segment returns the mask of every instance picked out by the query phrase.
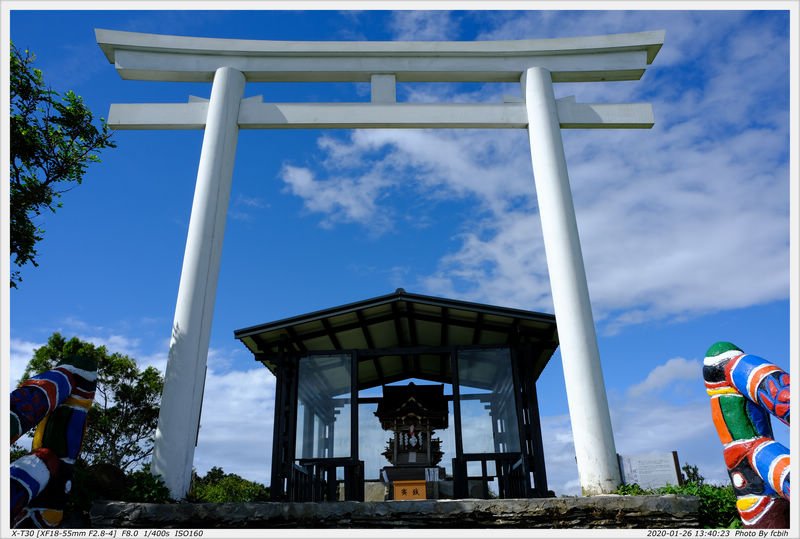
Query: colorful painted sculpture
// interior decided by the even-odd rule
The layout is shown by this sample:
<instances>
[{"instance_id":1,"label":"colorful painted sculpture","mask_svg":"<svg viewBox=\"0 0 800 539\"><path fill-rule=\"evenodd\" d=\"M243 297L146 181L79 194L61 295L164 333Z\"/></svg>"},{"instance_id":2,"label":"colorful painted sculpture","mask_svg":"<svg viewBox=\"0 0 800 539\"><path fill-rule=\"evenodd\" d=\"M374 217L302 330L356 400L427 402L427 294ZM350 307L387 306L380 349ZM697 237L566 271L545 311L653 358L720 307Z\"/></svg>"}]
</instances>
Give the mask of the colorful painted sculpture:
<instances>
[{"instance_id":1,"label":"colorful painted sculpture","mask_svg":"<svg viewBox=\"0 0 800 539\"><path fill-rule=\"evenodd\" d=\"M50 478L57 475L60 462L55 453L48 449L38 449L20 458L11 464L10 472L11 486L11 507L12 523L19 521L21 516L26 514L28 505L39 495L49 482Z\"/></svg>"},{"instance_id":2,"label":"colorful painted sculpture","mask_svg":"<svg viewBox=\"0 0 800 539\"><path fill-rule=\"evenodd\" d=\"M74 464L79 454L85 430L87 415L93 401L96 386L97 366L93 359L69 358L55 368L23 382L11 395L11 438L12 442L38 423L33 440L31 453L12 463L10 472L11 486L11 521L14 528L50 528L59 526L63 517L63 511L71 485Z\"/></svg>"},{"instance_id":3,"label":"colorful painted sculpture","mask_svg":"<svg viewBox=\"0 0 800 539\"><path fill-rule=\"evenodd\" d=\"M769 413L788 425L790 420L789 398L790 388L790 375L778 367L757 356L746 354L730 342L718 342L709 348L704 359L703 375L707 392L711 398L712 418L723 446L723 455L737 499L737 508L746 528L785 528L789 526L788 516L790 488L789 449L774 441Z\"/></svg>"},{"instance_id":4,"label":"colorful painted sculpture","mask_svg":"<svg viewBox=\"0 0 800 539\"><path fill-rule=\"evenodd\" d=\"M66 365L59 365L55 369L47 371L22 382L10 395L10 407L11 443L15 442L20 436L35 426L67 399L75 386L73 377Z\"/></svg>"}]
</instances>

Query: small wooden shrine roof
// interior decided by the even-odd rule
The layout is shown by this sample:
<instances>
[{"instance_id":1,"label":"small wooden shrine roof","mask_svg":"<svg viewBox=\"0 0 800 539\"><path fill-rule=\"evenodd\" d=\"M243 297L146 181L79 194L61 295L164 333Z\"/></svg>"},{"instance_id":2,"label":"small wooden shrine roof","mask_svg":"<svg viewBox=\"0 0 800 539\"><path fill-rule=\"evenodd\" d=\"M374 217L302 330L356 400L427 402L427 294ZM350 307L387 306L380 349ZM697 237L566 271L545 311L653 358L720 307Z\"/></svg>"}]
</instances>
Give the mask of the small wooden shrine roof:
<instances>
[{"instance_id":1,"label":"small wooden shrine roof","mask_svg":"<svg viewBox=\"0 0 800 539\"><path fill-rule=\"evenodd\" d=\"M374 414L379 419L384 430L391 430L395 420L406 423L406 418L411 415L426 419L432 428L440 429L448 427L448 402L445 397L442 384L432 385L417 385L412 382L407 385L393 386L389 385L382 388L383 396ZM422 426L418 423L418 428Z\"/></svg>"},{"instance_id":2,"label":"small wooden shrine roof","mask_svg":"<svg viewBox=\"0 0 800 539\"><path fill-rule=\"evenodd\" d=\"M235 330L234 335L274 374L281 357L354 351L359 350L359 388L373 387L409 378L417 378L450 383L449 351L457 347L526 345L532 349L535 377L539 375L558 346L555 317L549 314L409 293L401 288L390 294L272 322Z\"/></svg>"}]
</instances>

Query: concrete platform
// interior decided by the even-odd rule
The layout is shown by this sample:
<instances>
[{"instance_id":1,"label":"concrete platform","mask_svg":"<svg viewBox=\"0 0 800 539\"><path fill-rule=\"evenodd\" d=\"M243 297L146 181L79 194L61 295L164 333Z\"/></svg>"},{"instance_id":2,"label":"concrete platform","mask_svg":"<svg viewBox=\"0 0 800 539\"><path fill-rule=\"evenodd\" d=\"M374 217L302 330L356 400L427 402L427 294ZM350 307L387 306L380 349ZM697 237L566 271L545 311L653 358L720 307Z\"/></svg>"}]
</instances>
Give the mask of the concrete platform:
<instances>
[{"instance_id":1,"label":"concrete platform","mask_svg":"<svg viewBox=\"0 0 800 539\"><path fill-rule=\"evenodd\" d=\"M117 502L96 502L91 508L91 524L96 528L412 528L698 528L699 499L691 496L609 496L495 500L476 499L369 502L296 503L144 504Z\"/></svg>"}]
</instances>

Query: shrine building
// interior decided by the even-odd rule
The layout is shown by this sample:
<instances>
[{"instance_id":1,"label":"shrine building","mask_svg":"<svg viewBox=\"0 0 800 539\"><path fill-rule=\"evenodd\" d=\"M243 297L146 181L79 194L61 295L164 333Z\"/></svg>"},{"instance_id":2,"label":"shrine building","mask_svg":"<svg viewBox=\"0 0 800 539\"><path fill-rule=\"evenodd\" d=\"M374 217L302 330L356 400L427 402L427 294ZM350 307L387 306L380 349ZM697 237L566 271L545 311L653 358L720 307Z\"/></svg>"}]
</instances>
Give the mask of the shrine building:
<instances>
[{"instance_id":1,"label":"shrine building","mask_svg":"<svg viewBox=\"0 0 800 539\"><path fill-rule=\"evenodd\" d=\"M276 378L276 390L270 490L274 501L309 501L409 499L516 498L548 497L536 382L559 344L554 315L414 294L400 289L387 295L238 330L234 334Z\"/></svg>"}]
</instances>

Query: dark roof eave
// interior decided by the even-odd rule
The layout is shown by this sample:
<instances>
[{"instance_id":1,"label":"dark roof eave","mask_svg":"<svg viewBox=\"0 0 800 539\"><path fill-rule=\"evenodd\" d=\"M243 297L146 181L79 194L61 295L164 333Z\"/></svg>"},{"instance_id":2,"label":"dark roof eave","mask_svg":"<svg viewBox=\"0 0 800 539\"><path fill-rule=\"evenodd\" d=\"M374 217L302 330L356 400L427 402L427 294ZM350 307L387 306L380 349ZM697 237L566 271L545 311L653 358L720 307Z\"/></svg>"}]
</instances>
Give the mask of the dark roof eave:
<instances>
[{"instance_id":1,"label":"dark roof eave","mask_svg":"<svg viewBox=\"0 0 800 539\"><path fill-rule=\"evenodd\" d=\"M279 329L304 323L386 304L395 301L403 300L442 307L467 310L489 314L552 323L556 321L554 315L506 307L495 306L477 303L409 293L402 289L397 289L394 293L317 311L266 323L234 330L234 337L239 340L268 331Z\"/></svg>"}]
</instances>

